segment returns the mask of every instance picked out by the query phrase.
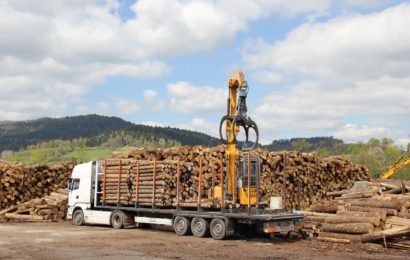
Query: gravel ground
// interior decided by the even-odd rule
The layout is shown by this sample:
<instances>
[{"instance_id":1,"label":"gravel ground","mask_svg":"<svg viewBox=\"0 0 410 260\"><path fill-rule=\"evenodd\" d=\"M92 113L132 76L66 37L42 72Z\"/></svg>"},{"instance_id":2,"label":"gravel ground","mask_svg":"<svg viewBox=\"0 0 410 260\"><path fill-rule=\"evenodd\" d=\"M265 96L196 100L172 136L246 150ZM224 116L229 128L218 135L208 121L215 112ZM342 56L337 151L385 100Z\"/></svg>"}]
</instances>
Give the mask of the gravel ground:
<instances>
[{"instance_id":1,"label":"gravel ground","mask_svg":"<svg viewBox=\"0 0 410 260\"><path fill-rule=\"evenodd\" d=\"M64 223L4 223L0 224L0 259L97 259L101 260L106 259L299 259L380 259L387 260L410 259L410 251L387 250L369 245L344 245L320 242L312 240L305 241L261 238L249 238L237 237L224 241L217 241L210 238L179 237L167 228L159 228L115 230L108 227L94 226L75 227L68 222Z\"/></svg>"}]
</instances>

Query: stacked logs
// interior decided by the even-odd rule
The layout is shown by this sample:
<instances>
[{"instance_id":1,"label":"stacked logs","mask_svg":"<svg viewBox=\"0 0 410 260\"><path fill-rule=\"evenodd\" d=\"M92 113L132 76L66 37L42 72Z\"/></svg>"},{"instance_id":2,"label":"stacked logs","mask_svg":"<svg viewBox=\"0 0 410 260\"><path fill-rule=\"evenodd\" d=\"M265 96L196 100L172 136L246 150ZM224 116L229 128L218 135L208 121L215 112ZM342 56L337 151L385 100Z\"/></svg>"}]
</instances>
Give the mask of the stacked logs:
<instances>
[{"instance_id":1,"label":"stacked logs","mask_svg":"<svg viewBox=\"0 0 410 260\"><path fill-rule=\"evenodd\" d=\"M0 161L0 210L8 207L26 202L36 198L40 198L53 192L61 188L66 188L66 184L74 165L73 163L68 163L64 165L58 164L53 166L43 165L26 166L22 164L18 164L2 161Z\"/></svg>"},{"instance_id":2,"label":"stacked logs","mask_svg":"<svg viewBox=\"0 0 410 260\"><path fill-rule=\"evenodd\" d=\"M369 179L367 171L364 167L356 165L345 158L341 157L332 157L321 160L317 155L310 153L303 153L292 151L288 152L268 153L259 151L259 155L262 160L261 187L263 197L266 201L271 196L283 196L285 207L289 209L304 209L326 198L326 193L331 190L352 188L354 181L365 180Z\"/></svg>"},{"instance_id":3,"label":"stacked logs","mask_svg":"<svg viewBox=\"0 0 410 260\"><path fill-rule=\"evenodd\" d=\"M306 212L305 222L302 228L313 237L317 236L319 240L330 242L349 243L362 242L364 243L381 241L386 244L386 240L402 238L410 235L410 194L390 194L390 192L396 188L388 189L377 183L368 183L368 186L359 190L355 189L330 192L328 194L332 199L311 206L308 212ZM403 193L407 192L405 187Z\"/></svg>"},{"instance_id":4,"label":"stacked logs","mask_svg":"<svg viewBox=\"0 0 410 260\"><path fill-rule=\"evenodd\" d=\"M175 206L177 202L178 171L179 173L179 199L180 205L193 206L198 197L198 181L199 169L193 168L193 163L176 161L153 161L126 159L109 159L104 161L105 180L100 183L100 191L105 190L105 197L100 197L100 203L104 203L107 205L126 205L152 206L164 207ZM211 167L206 165L200 160L202 167L203 180L212 179L212 173L215 181L219 180L215 173L221 168L215 164L213 172ZM210 191L210 185L207 181L203 181L201 185L201 195L204 200L209 196L205 193Z\"/></svg>"},{"instance_id":5,"label":"stacked logs","mask_svg":"<svg viewBox=\"0 0 410 260\"><path fill-rule=\"evenodd\" d=\"M304 209L326 198L326 193L336 189L350 189L355 181L368 180L369 176L366 168L354 164L342 157L334 157L323 159L312 153L303 153L294 151L278 152L269 152L259 149L253 152L251 156L259 156L261 165L260 190L260 196L263 202L268 202L271 196L280 196L284 198L284 206L288 209ZM141 148L118 152L114 152L112 158L157 161L167 160L174 161L181 160L181 183L186 184L182 196L185 201L195 201L198 196L197 191L199 176L200 161L202 160L203 177L202 188L202 197L209 195L212 181L212 172L216 172L216 182L221 181L218 179L220 167L221 160L226 174L225 155L225 146L219 146L210 148L185 146L176 148L162 149L149 149ZM173 183L170 194L174 204L175 202L176 184ZM190 164L190 169L184 165Z\"/></svg>"},{"instance_id":6,"label":"stacked logs","mask_svg":"<svg viewBox=\"0 0 410 260\"><path fill-rule=\"evenodd\" d=\"M17 205L12 206L4 210L0 211L0 221L7 220L20 220L41 221L45 220L50 221L62 221L65 217L67 213L68 191L64 189L59 189L49 195L42 198L30 200L30 201Z\"/></svg>"}]
</instances>

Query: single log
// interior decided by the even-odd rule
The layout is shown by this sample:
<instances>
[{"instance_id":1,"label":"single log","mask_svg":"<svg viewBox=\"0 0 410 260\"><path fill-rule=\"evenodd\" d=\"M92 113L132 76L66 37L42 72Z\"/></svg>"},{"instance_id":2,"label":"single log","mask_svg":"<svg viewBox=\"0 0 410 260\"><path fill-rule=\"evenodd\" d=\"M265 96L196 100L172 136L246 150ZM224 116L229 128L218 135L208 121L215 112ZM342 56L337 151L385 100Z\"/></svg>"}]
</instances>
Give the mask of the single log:
<instances>
[{"instance_id":1,"label":"single log","mask_svg":"<svg viewBox=\"0 0 410 260\"><path fill-rule=\"evenodd\" d=\"M375 232L372 234L366 234L361 237L363 243L365 243L377 241L398 237L407 236L405 235L410 235L410 227L399 227L401 228L397 228L380 231Z\"/></svg>"},{"instance_id":2,"label":"single log","mask_svg":"<svg viewBox=\"0 0 410 260\"><path fill-rule=\"evenodd\" d=\"M385 221L387 217L387 213L386 211L380 212L360 212L342 211L337 211L337 215L345 215L353 217L375 217L379 218L383 221Z\"/></svg>"},{"instance_id":3,"label":"single log","mask_svg":"<svg viewBox=\"0 0 410 260\"><path fill-rule=\"evenodd\" d=\"M318 236L319 237L325 237L329 238L344 239L348 240L351 242L356 242L354 243L361 242L361 235L356 235L346 234L330 232L320 232Z\"/></svg>"},{"instance_id":4,"label":"single log","mask_svg":"<svg viewBox=\"0 0 410 260\"><path fill-rule=\"evenodd\" d=\"M336 196L340 196L346 194L352 193L352 191L350 190L341 190L343 191L339 191L327 192L327 196L332 197Z\"/></svg>"},{"instance_id":5,"label":"single log","mask_svg":"<svg viewBox=\"0 0 410 260\"><path fill-rule=\"evenodd\" d=\"M403 218L394 216L392 217L387 218L386 223L387 224L389 224L399 226L406 226L410 227L410 219Z\"/></svg>"},{"instance_id":6,"label":"single log","mask_svg":"<svg viewBox=\"0 0 410 260\"><path fill-rule=\"evenodd\" d=\"M397 210L393 209L381 208L361 207L357 206L349 206L348 209L348 211L359 212L379 212L381 213L386 212L387 216L397 216L398 213Z\"/></svg>"},{"instance_id":7,"label":"single log","mask_svg":"<svg viewBox=\"0 0 410 260\"><path fill-rule=\"evenodd\" d=\"M375 217L367 217L351 216L343 215L345 216L337 215L333 216L335 217L330 217L326 218L325 222L328 223L338 224L349 223L371 223L375 226L377 227L380 226L381 218L381 216Z\"/></svg>"},{"instance_id":8,"label":"single log","mask_svg":"<svg viewBox=\"0 0 410 260\"><path fill-rule=\"evenodd\" d=\"M398 212L398 217L409 219L410 219L410 213L400 212L399 214Z\"/></svg>"},{"instance_id":9,"label":"single log","mask_svg":"<svg viewBox=\"0 0 410 260\"><path fill-rule=\"evenodd\" d=\"M391 209L400 210L402 206L402 204L401 202L389 201L352 201L350 204L353 206L359 207L363 207L382 208Z\"/></svg>"},{"instance_id":10,"label":"single log","mask_svg":"<svg viewBox=\"0 0 410 260\"><path fill-rule=\"evenodd\" d=\"M336 224L324 223L321 228L322 231L331 232L341 233L356 234L365 234L372 233L374 229L374 225L371 223L356 223L340 224Z\"/></svg>"},{"instance_id":11,"label":"single log","mask_svg":"<svg viewBox=\"0 0 410 260\"><path fill-rule=\"evenodd\" d=\"M6 219L19 220L43 220L43 218L42 216L26 215L11 213L6 213L5 216Z\"/></svg>"},{"instance_id":12,"label":"single log","mask_svg":"<svg viewBox=\"0 0 410 260\"><path fill-rule=\"evenodd\" d=\"M388 248L391 248L401 250L410 250L410 245L404 243L398 242L387 242L386 244Z\"/></svg>"},{"instance_id":13,"label":"single log","mask_svg":"<svg viewBox=\"0 0 410 260\"><path fill-rule=\"evenodd\" d=\"M337 243L347 244L351 244L351 241L348 239L331 238L327 237L318 237L317 239L320 241L326 242Z\"/></svg>"}]
</instances>

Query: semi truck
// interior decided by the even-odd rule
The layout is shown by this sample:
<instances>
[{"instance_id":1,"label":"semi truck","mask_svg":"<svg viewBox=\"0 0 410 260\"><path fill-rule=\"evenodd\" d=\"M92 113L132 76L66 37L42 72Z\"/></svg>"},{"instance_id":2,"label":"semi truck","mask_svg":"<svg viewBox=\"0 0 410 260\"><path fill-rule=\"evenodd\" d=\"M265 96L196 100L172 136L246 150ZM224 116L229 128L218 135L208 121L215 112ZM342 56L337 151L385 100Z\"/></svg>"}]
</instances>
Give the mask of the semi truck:
<instances>
[{"instance_id":1,"label":"semi truck","mask_svg":"<svg viewBox=\"0 0 410 260\"><path fill-rule=\"evenodd\" d=\"M68 182L69 194L67 219L71 219L74 225L94 224L111 226L116 229L131 227L139 227L145 224L173 226L175 233L182 236L191 234L196 237L206 237L210 236L218 240L224 239L237 233L260 232L271 234L280 233L289 233L293 231L299 231L304 234L298 227L304 218L304 214L267 206L274 203L259 203L260 197L259 177L261 168L258 157L252 156L250 152L258 146L259 132L256 124L247 114L246 99L249 89L242 72L237 72L228 81L229 90L228 107L227 115L222 118L220 129L221 140L226 144L226 167L221 167L221 175L220 182L216 185L212 184L212 202L218 201L218 207L203 207L200 202L194 207L178 203L165 207L155 206L155 176L153 183L154 200L151 206L140 206L136 201L134 205L109 204L104 202L106 190L104 184L106 162L98 160L76 165ZM241 128L245 130L246 139L241 142L236 138ZM254 130L256 138L253 142L249 140L250 130ZM229 205L239 205L239 207L226 207ZM174 175L179 178L179 171ZM118 173L121 179L121 169ZM242 148L238 149L240 142ZM203 176L201 171L199 177ZM241 157L240 149L243 153Z\"/></svg>"}]
</instances>

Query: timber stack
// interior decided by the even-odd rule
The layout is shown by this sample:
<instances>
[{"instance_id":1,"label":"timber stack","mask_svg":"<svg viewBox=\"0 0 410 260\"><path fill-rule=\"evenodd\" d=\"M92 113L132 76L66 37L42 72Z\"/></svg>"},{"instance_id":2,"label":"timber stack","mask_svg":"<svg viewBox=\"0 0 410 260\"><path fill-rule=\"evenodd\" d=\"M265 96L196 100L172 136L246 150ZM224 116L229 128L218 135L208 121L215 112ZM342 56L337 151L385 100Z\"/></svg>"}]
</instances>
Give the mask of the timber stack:
<instances>
[{"instance_id":1,"label":"timber stack","mask_svg":"<svg viewBox=\"0 0 410 260\"><path fill-rule=\"evenodd\" d=\"M11 162L0 161L0 210L29 201L36 198L40 198L50 194L53 192L66 187L68 179L74 166L73 163L51 165L42 165L38 164L33 166L26 166L22 164L10 163Z\"/></svg>"},{"instance_id":2,"label":"timber stack","mask_svg":"<svg viewBox=\"0 0 410 260\"><path fill-rule=\"evenodd\" d=\"M41 198L34 199L24 203L17 205L12 206L6 209L0 211L0 221L9 220L39 221L63 221L67 213L68 190L64 189L59 189L50 194Z\"/></svg>"},{"instance_id":3,"label":"timber stack","mask_svg":"<svg viewBox=\"0 0 410 260\"><path fill-rule=\"evenodd\" d=\"M268 202L271 196L281 196L284 200L284 204L287 209L305 209L311 205L317 203L326 198L326 192L338 189L350 189L355 181L369 180L367 169L361 166L355 165L345 158L341 157L334 157L323 159L312 153L303 153L294 151L276 152L269 152L259 149L252 152L250 156L259 156L261 165L260 186L260 196L263 202ZM129 159L136 160L131 164L136 165L136 161L172 161L175 166L177 161L181 161L181 174L180 181L184 185L181 199L187 203L194 203L198 197L199 168L201 162L203 173L201 187L201 198L207 197L211 194L212 178L218 184L220 180L220 164L226 173L225 156L225 146L207 148L200 146L187 146L164 149L149 149L141 148L113 153L111 160L118 159ZM171 180L168 184L169 198L160 198L159 205L169 205L176 202L176 178L174 170L174 174L166 173ZM132 193L124 200L132 204L131 196L135 191L130 187L126 193ZM145 194L148 200L152 198ZM144 172L149 175L153 173ZM118 198L113 195L114 200ZM135 177L135 168L133 172Z\"/></svg>"},{"instance_id":4,"label":"timber stack","mask_svg":"<svg viewBox=\"0 0 410 260\"><path fill-rule=\"evenodd\" d=\"M328 193L330 199L315 205L312 205L306 213L305 222L302 227L311 237L315 237L323 241L343 243L357 243L380 242L387 247L410 249L410 192L410 187L405 185L395 185L378 182L371 183L359 182L350 190L341 190ZM397 194L399 190L401 194Z\"/></svg>"},{"instance_id":5,"label":"timber stack","mask_svg":"<svg viewBox=\"0 0 410 260\"><path fill-rule=\"evenodd\" d=\"M127 159L109 159L104 161L104 171L105 179L100 184L100 190L105 190L105 197L100 198L101 203L113 205L126 205L153 206L164 207L175 206L178 201L180 206L197 206L198 196L199 169L193 167L193 163L167 160L161 161L155 161ZM220 169L219 165L208 166L206 162L200 160L199 164L202 165L203 182L201 184L201 197L205 199L201 203L210 207L210 202L204 198L208 196L207 192L210 192L211 188L210 184L205 180L212 179L212 173L215 181L218 180L216 173ZM179 182L180 191L176 190ZM179 196L176 195L179 191Z\"/></svg>"}]
</instances>

